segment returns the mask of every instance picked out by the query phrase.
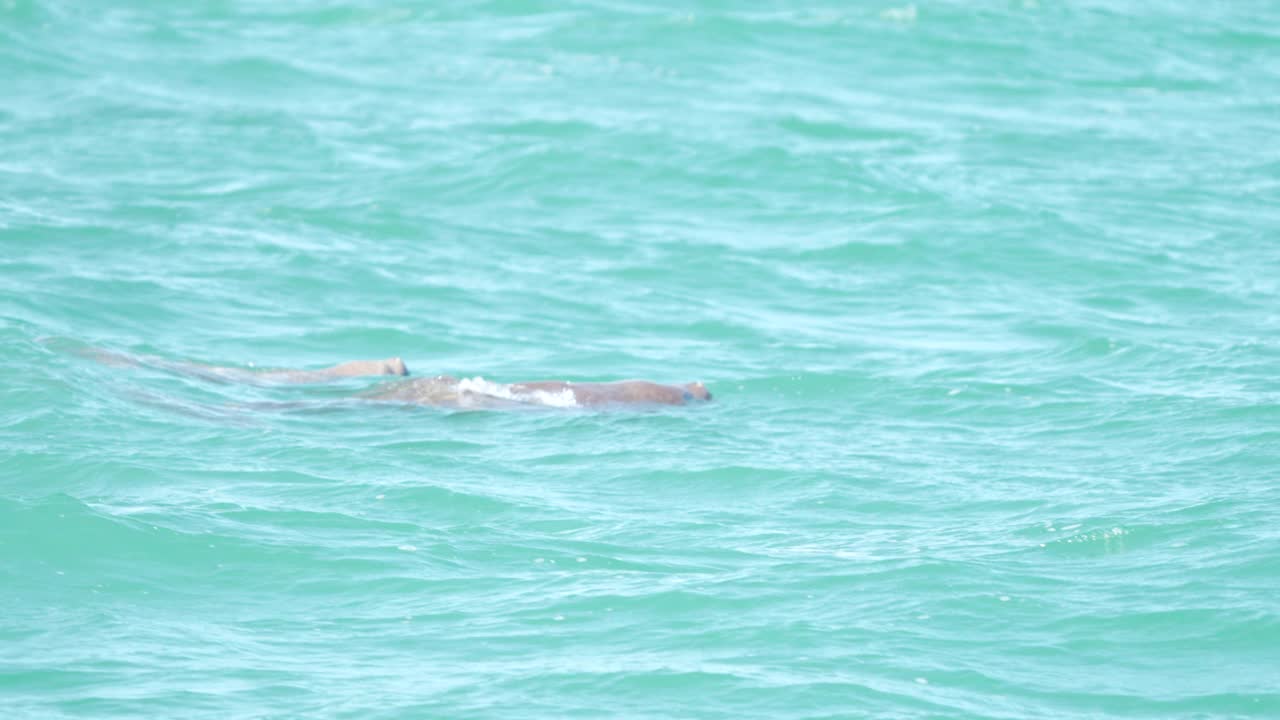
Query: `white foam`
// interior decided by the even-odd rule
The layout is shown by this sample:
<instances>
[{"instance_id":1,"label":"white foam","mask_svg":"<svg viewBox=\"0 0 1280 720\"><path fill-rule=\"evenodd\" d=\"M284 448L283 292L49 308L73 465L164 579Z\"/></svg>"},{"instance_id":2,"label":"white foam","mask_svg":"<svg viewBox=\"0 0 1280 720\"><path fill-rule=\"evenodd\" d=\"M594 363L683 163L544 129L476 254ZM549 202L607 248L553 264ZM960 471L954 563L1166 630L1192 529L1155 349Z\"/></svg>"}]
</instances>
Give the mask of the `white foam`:
<instances>
[{"instance_id":1,"label":"white foam","mask_svg":"<svg viewBox=\"0 0 1280 720\"><path fill-rule=\"evenodd\" d=\"M916 7L913 3L902 7L889 8L884 10L880 13L880 17L885 20L907 24L912 23L918 18L918 12Z\"/></svg>"},{"instance_id":2,"label":"white foam","mask_svg":"<svg viewBox=\"0 0 1280 720\"><path fill-rule=\"evenodd\" d=\"M513 392L510 385L505 385L488 381L482 377L478 376L471 378L465 378L459 381L457 389L461 392L469 392L524 403L542 405L552 407L579 407L572 389L567 387L558 392L551 392L539 390L532 390L521 392Z\"/></svg>"}]
</instances>

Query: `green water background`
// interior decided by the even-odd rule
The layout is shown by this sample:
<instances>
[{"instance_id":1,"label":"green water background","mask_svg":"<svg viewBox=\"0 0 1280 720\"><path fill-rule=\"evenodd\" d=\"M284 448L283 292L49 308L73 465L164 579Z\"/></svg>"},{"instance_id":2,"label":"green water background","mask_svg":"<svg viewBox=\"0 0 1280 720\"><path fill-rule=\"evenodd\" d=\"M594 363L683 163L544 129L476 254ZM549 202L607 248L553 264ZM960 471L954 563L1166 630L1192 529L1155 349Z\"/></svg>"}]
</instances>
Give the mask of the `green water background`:
<instances>
[{"instance_id":1,"label":"green water background","mask_svg":"<svg viewBox=\"0 0 1280 720\"><path fill-rule=\"evenodd\" d=\"M1269 2L627 2L623 0L383 2L1 2L0 23L0 712L5 718L395 718L1276 717L1280 712L1280 6ZM458 413L348 401L373 381L286 388L229 385L91 362L86 346L235 365L315 367L350 358L403 355L412 370L510 381L539 378L705 380L717 398L706 407L630 412Z\"/></svg>"}]
</instances>

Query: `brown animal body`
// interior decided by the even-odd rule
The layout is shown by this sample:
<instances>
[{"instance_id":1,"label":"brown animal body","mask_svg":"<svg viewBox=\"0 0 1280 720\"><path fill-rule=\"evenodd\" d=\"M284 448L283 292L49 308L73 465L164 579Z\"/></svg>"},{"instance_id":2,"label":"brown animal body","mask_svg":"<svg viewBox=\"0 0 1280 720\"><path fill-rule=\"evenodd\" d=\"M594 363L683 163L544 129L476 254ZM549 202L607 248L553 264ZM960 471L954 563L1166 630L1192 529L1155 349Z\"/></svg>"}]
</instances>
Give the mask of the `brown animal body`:
<instances>
[{"instance_id":1,"label":"brown animal body","mask_svg":"<svg viewBox=\"0 0 1280 720\"><path fill-rule=\"evenodd\" d=\"M497 384L479 378L461 379L446 375L408 379L409 371L401 358L353 361L318 370L280 369L245 369L186 362L176 362L144 356L130 356L95 348L87 354L104 363L120 365L145 365L217 381L283 383L317 383L362 376L397 376L407 378L382 384L359 394L364 399L456 408L504 408L528 406L575 407L598 407L616 405L682 405L711 399L710 391L700 382L677 385L666 385L643 380L629 380L603 383L591 382L580 383L552 380Z\"/></svg>"},{"instance_id":2,"label":"brown animal body","mask_svg":"<svg viewBox=\"0 0 1280 720\"><path fill-rule=\"evenodd\" d=\"M364 395L367 399L457 408L496 408L526 406L577 407L598 407L616 405L683 405L693 402L711 400L711 394L701 382L695 382L678 386L661 384L643 380L631 380L602 383L578 383L554 380L496 384L477 378L460 380L447 374L433 377L408 379L379 386ZM318 382L338 378L369 375L409 376L408 369L399 357L383 360L355 361L316 371L273 371L289 382Z\"/></svg>"},{"instance_id":3,"label":"brown animal body","mask_svg":"<svg viewBox=\"0 0 1280 720\"><path fill-rule=\"evenodd\" d=\"M681 405L711 399L710 392L700 383L691 383L681 386L667 385L641 380L633 380L605 383L579 383L560 381L537 381L506 384L491 383L480 378L463 379L442 375L437 377L408 379L385 384L373 389L366 397L376 400L394 401L436 406L486 408L529 406L572 407L596 407L616 405Z\"/></svg>"}]
</instances>

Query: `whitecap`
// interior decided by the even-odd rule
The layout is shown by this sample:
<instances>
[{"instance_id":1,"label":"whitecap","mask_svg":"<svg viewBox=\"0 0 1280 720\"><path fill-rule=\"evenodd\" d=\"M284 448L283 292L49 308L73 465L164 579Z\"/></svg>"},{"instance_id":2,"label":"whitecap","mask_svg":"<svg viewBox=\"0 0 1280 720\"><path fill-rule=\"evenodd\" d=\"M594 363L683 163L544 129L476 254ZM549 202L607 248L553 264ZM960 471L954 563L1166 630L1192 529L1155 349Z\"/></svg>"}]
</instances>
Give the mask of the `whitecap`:
<instances>
[{"instance_id":1,"label":"whitecap","mask_svg":"<svg viewBox=\"0 0 1280 720\"><path fill-rule=\"evenodd\" d=\"M459 381L457 387L460 393L468 392L522 403L542 405L552 407L577 407L578 403L572 389L567 387L557 392L534 390L515 392L510 386L489 381L479 376L471 378L464 378Z\"/></svg>"}]
</instances>

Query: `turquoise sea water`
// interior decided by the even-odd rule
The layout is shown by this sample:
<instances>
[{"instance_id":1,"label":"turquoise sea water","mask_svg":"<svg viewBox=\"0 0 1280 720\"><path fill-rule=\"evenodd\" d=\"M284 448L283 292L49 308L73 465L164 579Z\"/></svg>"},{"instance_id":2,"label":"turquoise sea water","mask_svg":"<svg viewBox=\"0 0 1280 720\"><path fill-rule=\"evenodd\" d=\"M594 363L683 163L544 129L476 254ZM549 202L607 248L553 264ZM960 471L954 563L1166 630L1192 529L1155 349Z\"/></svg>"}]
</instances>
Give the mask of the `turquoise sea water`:
<instances>
[{"instance_id":1,"label":"turquoise sea water","mask_svg":"<svg viewBox=\"0 0 1280 720\"><path fill-rule=\"evenodd\" d=\"M1188 718L1280 716L1280 9L1272 2L633 2L626 0L92 2L0 0L0 716L7 718ZM706 381L717 399L697 408L457 412L350 400L378 380L281 387L238 385L92 361L87 347L244 367L318 367L353 358L403 356L415 373L526 379Z\"/></svg>"}]
</instances>

